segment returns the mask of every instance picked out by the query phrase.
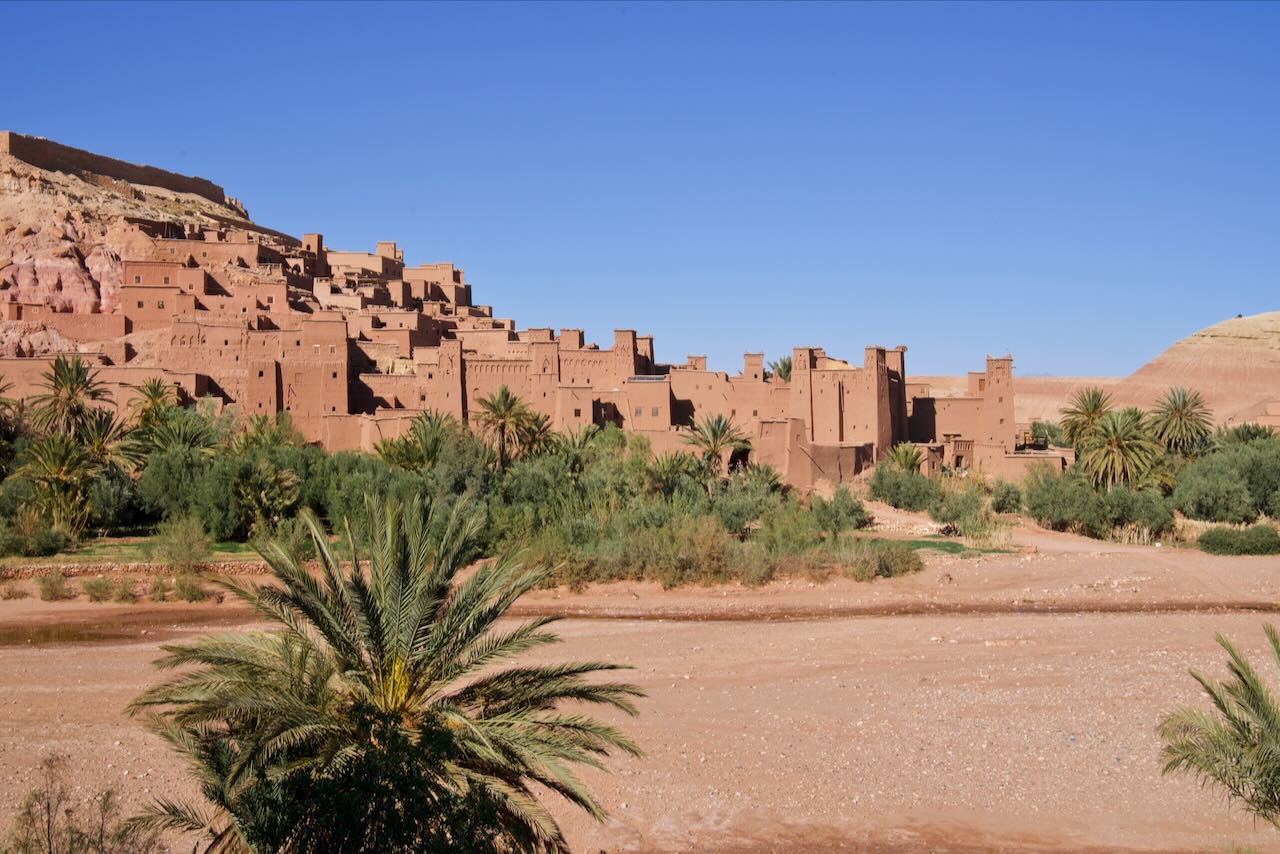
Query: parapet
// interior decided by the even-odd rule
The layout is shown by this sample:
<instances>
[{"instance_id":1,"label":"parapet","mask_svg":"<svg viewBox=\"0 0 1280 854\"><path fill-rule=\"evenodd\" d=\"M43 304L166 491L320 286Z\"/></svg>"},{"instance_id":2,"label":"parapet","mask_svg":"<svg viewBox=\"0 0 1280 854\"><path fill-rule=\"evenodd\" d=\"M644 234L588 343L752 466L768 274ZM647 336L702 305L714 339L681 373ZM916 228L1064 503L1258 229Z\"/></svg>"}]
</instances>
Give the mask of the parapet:
<instances>
[{"instance_id":1,"label":"parapet","mask_svg":"<svg viewBox=\"0 0 1280 854\"><path fill-rule=\"evenodd\" d=\"M135 164L64 145L50 140L4 130L0 135L0 151L42 169L74 173L86 172L140 185L160 187L176 192L196 194L221 205L228 204L224 188L206 179L174 173L151 166Z\"/></svg>"}]
</instances>

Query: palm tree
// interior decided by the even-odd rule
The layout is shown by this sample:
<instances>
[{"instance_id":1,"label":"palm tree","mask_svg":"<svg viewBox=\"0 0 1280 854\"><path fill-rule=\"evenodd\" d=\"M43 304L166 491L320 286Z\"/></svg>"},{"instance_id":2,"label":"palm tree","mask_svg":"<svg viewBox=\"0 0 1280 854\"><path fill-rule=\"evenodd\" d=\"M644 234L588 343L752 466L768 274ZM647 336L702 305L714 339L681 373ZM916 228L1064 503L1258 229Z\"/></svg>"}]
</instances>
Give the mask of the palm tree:
<instances>
[{"instance_id":1,"label":"palm tree","mask_svg":"<svg viewBox=\"0 0 1280 854\"><path fill-rule=\"evenodd\" d=\"M902 471L910 473L917 473L924 459L922 450L909 442L902 442L891 447L887 454L888 460Z\"/></svg>"},{"instance_id":2,"label":"palm tree","mask_svg":"<svg viewBox=\"0 0 1280 854\"><path fill-rule=\"evenodd\" d=\"M37 440L25 451L25 461L15 474L33 484L34 503L51 526L74 538L83 530L88 521L91 509L87 497L88 488L98 474L98 466L82 446L73 437L60 433L55 433Z\"/></svg>"},{"instance_id":3,"label":"palm tree","mask_svg":"<svg viewBox=\"0 0 1280 854\"><path fill-rule=\"evenodd\" d=\"M251 607L276 630L227 633L167 647L157 667L183 672L137 697L130 710L156 712L155 727L223 760L199 762L205 772L213 766L221 816L166 800L152 804L150 818L167 826L234 826L242 838L255 793L262 795L266 781L302 782L301 793L322 791L324 783L412 756L398 771L456 797L481 796L517 850L567 852L561 829L534 793L553 791L599 820L605 813L572 771L574 764L600 768L612 749L639 756L638 747L617 730L575 711L560 711L564 702L598 704L635 714L636 686L586 679L621 666L599 662L499 667L513 656L559 640L547 627L555 617L539 617L514 627L498 624L515 601L548 578L548 570L527 570L507 555L460 579L483 525L475 507L462 500L445 518L420 503L367 500L370 525L367 557L353 547L349 566L343 569L314 513L304 512L321 568L316 579L276 544L262 549L274 580L268 587L227 580L217 582ZM346 790L377 785L380 770Z\"/></svg>"},{"instance_id":4,"label":"palm tree","mask_svg":"<svg viewBox=\"0 0 1280 854\"><path fill-rule=\"evenodd\" d=\"M485 433L489 435L494 442L499 470L504 472L510 460L512 451L518 447L520 427L527 417L528 410L524 403L504 385L495 393L478 401L478 409L475 415L477 423Z\"/></svg>"},{"instance_id":5,"label":"palm tree","mask_svg":"<svg viewBox=\"0 0 1280 854\"><path fill-rule=\"evenodd\" d=\"M420 414L412 421L406 434L398 438L384 440L377 443L376 450L381 457L390 464L412 471L434 468L450 442L459 433L459 424L451 415L430 409Z\"/></svg>"},{"instance_id":6,"label":"palm tree","mask_svg":"<svg viewBox=\"0 0 1280 854\"><path fill-rule=\"evenodd\" d=\"M600 428L594 424L584 424L573 430L555 434L552 441L556 451L564 461L565 467L571 478L576 482L586 469L590 450L600 433Z\"/></svg>"},{"instance_id":7,"label":"palm tree","mask_svg":"<svg viewBox=\"0 0 1280 854\"><path fill-rule=\"evenodd\" d=\"M1215 638L1228 654L1230 679L1215 683L1193 670L1191 674L1211 700L1215 712L1211 714L1186 707L1167 716L1159 725L1165 774L1190 773L1202 783L1214 783L1226 791L1230 799L1240 802L1248 812L1280 828L1280 705L1248 662L1225 637L1220 634ZM1273 626L1267 624L1264 628L1276 664L1280 667L1280 640Z\"/></svg>"},{"instance_id":8,"label":"palm tree","mask_svg":"<svg viewBox=\"0 0 1280 854\"><path fill-rule=\"evenodd\" d=\"M1206 441L1212 430L1211 414L1200 393L1180 385L1170 389L1156 404L1152 412L1150 423L1155 436L1170 452L1188 456Z\"/></svg>"},{"instance_id":9,"label":"palm tree","mask_svg":"<svg viewBox=\"0 0 1280 854\"><path fill-rule=\"evenodd\" d=\"M1060 425L1064 436L1071 446L1079 448L1087 436L1113 408L1112 397L1097 387L1088 387L1077 392L1068 406L1061 411Z\"/></svg>"},{"instance_id":10,"label":"palm tree","mask_svg":"<svg viewBox=\"0 0 1280 854\"><path fill-rule=\"evenodd\" d=\"M550 418L540 412L528 411L517 427L517 444L520 456L533 456L546 450L552 445L554 433Z\"/></svg>"},{"instance_id":11,"label":"palm tree","mask_svg":"<svg viewBox=\"0 0 1280 854\"><path fill-rule=\"evenodd\" d=\"M684 437L684 442L698 449L711 477L716 479L720 475L725 453L737 450L750 450L750 441L736 427L730 417L718 413L709 415L695 424L691 432Z\"/></svg>"},{"instance_id":12,"label":"palm tree","mask_svg":"<svg viewBox=\"0 0 1280 854\"><path fill-rule=\"evenodd\" d=\"M93 404L110 400L111 396L105 385L97 379L97 375L80 356L67 357L59 354L55 359L50 370L43 375L43 385L48 391L31 398L35 410L33 421L36 427L45 432L78 436L88 417Z\"/></svg>"},{"instance_id":13,"label":"palm tree","mask_svg":"<svg viewBox=\"0 0 1280 854\"><path fill-rule=\"evenodd\" d=\"M670 499L684 482L698 483L703 465L693 454L683 451L662 453L646 466L645 477L649 490Z\"/></svg>"},{"instance_id":14,"label":"palm tree","mask_svg":"<svg viewBox=\"0 0 1280 854\"><path fill-rule=\"evenodd\" d=\"M145 435L146 449L148 453L160 453L179 448L189 450L207 458L213 457L219 444L218 434L212 423L197 411L186 409L173 409Z\"/></svg>"},{"instance_id":15,"label":"palm tree","mask_svg":"<svg viewBox=\"0 0 1280 854\"><path fill-rule=\"evenodd\" d=\"M1132 485L1138 482L1150 471L1160 455L1161 450L1145 422L1145 414L1135 408L1127 408L1118 412L1109 412L1084 437L1079 464L1097 488L1106 488L1119 484Z\"/></svg>"},{"instance_id":16,"label":"palm tree","mask_svg":"<svg viewBox=\"0 0 1280 854\"><path fill-rule=\"evenodd\" d=\"M778 360L769 362L767 368L767 373L778 377L784 382L790 383L792 371L792 356L782 356Z\"/></svg>"},{"instance_id":17,"label":"palm tree","mask_svg":"<svg viewBox=\"0 0 1280 854\"><path fill-rule=\"evenodd\" d=\"M1275 438L1277 434L1274 428L1251 422L1246 422L1229 427L1220 427L1215 436L1215 441L1218 445L1229 444L1246 444L1257 441L1266 441Z\"/></svg>"},{"instance_id":18,"label":"palm tree","mask_svg":"<svg viewBox=\"0 0 1280 854\"><path fill-rule=\"evenodd\" d=\"M152 377L134 388L138 395L129 404L137 427L144 430L150 429L160 422L171 409L177 405L174 389L160 377Z\"/></svg>"},{"instance_id":19,"label":"palm tree","mask_svg":"<svg viewBox=\"0 0 1280 854\"><path fill-rule=\"evenodd\" d=\"M252 415L245 430L236 436L232 443L232 450L239 453L262 449L289 447L301 447L305 442L304 438L294 425L290 413L282 411L273 416L263 415Z\"/></svg>"},{"instance_id":20,"label":"palm tree","mask_svg":"<svg viewBox=\"0 0 1280 854\"><path fill-rule=\"evenodd\" d=\"M92 462L100 468L114 467L126 471L135 468L145 458L144 449L126 423L107 409L93 409L89 413L80 433L79 440Z\"/></svg>"}]
</instances>

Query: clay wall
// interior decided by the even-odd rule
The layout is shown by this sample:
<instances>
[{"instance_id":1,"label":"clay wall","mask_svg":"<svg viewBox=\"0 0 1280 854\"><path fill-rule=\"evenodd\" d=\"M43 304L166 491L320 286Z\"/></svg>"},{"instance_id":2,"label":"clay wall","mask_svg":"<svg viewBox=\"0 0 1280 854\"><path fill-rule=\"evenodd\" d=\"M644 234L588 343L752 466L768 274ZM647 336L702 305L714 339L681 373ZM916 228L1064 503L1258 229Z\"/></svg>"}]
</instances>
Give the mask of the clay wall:
<instances>
[{"instance_id":1,"label":"clay wall","mask_svg":"<svg viewBox=\"0 0 1280 854\"><path fill-rule=\"evenodd\" d=\"M182 175L150 166L135 164L64 145L48 140L3 130L0 134L0 153L7 153L41 169L77 173L82 171L142 185L159 187L173 191L198 195L218 204L225 204L226 198L223 188L204 178Z\"/></svg>"}]
</instances>

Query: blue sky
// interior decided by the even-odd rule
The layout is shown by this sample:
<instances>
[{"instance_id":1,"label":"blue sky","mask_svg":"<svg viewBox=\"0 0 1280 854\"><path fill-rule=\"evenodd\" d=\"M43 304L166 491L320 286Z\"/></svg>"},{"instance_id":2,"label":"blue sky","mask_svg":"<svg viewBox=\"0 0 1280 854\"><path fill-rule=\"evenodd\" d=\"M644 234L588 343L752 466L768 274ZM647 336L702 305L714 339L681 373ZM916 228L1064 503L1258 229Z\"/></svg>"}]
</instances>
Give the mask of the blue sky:
<instances>
[{"instance_id":1,"label":"blue sky","mask_svg":"<svg viewBox=\"0 0 1280 854\"><path fill-rule=\"evenodd\" d=\"M361 248L396 238L412 264L449 259L464 267L479 299L524 326L578 326L604 345L621 325L654 334L662 361L706 352L713 367L735 370L746 349L776 356L806 343L857 359L865 344L908 345L909 373L956 373L980 367L985 353L1012 352L1020 373L1117 374L1130 372L1180 336L1229 316L1280 307L1280 4L674 4L378 5L304 4L74 5L0 5L7 32L0 126L212 179L243 200L257 221L292 233L321 229L332 247Z\"/></svg>"}]
</instances>

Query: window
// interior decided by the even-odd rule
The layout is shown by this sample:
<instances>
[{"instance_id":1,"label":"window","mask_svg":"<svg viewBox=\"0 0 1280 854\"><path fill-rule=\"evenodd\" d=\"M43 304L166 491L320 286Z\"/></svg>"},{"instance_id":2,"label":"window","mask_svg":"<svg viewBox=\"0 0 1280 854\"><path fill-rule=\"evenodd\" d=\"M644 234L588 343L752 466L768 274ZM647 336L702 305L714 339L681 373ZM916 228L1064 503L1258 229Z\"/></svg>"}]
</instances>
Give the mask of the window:
<instances>
[{"instance_id":1,"label":"window","mask_svg":"<svg viewBox=\"0 0 1280 854\"><path fill-rule=\"evenodd\" d=\"M330 345L329 348L329 353L331 354L335 354L336 352L336 346L334 345Z\"/></svg>"},{"instance_id":2,"label":"window","mask_svg":"<svg viewBox=\"0 0 1280 854\"><path fill-rule=\"evenodd\" d=\"M163 284L165 285L169 285L170 283L170 277L168 276L164 276L163 279Z\"/></svg>"},{"instance_id":3,"label":"window","mask_svg":"<svg viewBox=\"0 0 1280 854\"><path fill-rule=\"evenodd\" d=\"M657 417L659 414L659 408L657 407L652 407L651 412L652 417Z\"/></svg>"},{"instance_id":4,"label":"window","mask_svg":"<svg viewBox=\"0 0 1280 854\"><path fill-rule=\"evenodd\" d=\"M144 302L142 301L138 301L137 304L137 308L141 309L144 308Z\"/></svg>"},{"instance_id":5,"label":"window","mask_svg":"<svg viewBox=\"0 0 1280 854\"><path fill-rule=\"evenodd\" d=\"M259 369L258 373L258 377L262 378L263 376L264 378L264 371Z\"/></svg>"},{"instance_id":6,"label":"window","mask_svg":"<svg viewBox=\"0 0 1280 854\"><path fill-rule=\"evenodd\" d=\"M141 278L139 275L135 275L134 278L134 283L136 284L140 284L141 282Z\"/></svg>"},{"instance_id":7,"label":"window","mask_svg":"<svg viewBox=\"0 0 1280 854\"><path fill-rule=\"evenodd\" d=\"M757 418L758 414L758 410L752 410L752 416Z\"/></svg>"},{"instance_id":8,"label":"window","mask_svg":"<svg viewBox=\"0 0 1280 854\"><path fill-rule=\"evenodd\" d=\"M642 416L642 407L636 407L635 410L635 417L639 418L640 417Z\"/></svg>"},{"instance_id":9,"label":"window","mask_svg":"<svg viewBox=\"0 0 1280 854\"><path fill-rule=\"evenodd\" d=\"M163 300L158 300L156 305L157 309L163 310L165 308L165 304Z\"/></svg>"},{"instance_id":10,"label":"window","mask_svg":"<svg viewBox=\"0 0 1280 854\"><path fill-rule=\"evenodd\" d=\"M333 379L337 379L338 375L336 371L332 373L332 377Z\"/></svg>"},{"instance_id":11,"label":"window","mask_svg":"<svg viewBox=\"0 0 1280 854\"><path fill-rule=\"evenodd\" d=\"M580 418L581 416L581 409L575 407L574 412L574 417L576 418Z\"/></svg>"}]
</instances>

